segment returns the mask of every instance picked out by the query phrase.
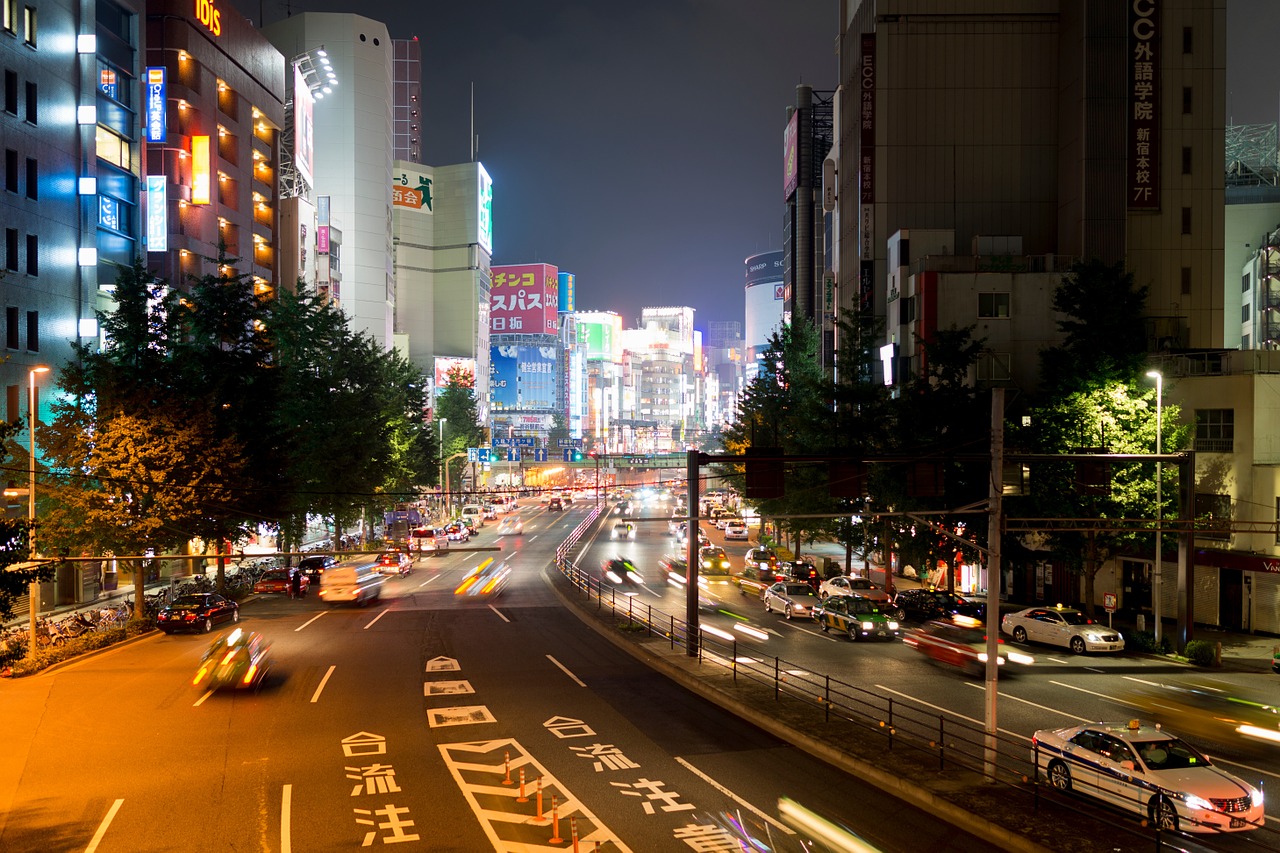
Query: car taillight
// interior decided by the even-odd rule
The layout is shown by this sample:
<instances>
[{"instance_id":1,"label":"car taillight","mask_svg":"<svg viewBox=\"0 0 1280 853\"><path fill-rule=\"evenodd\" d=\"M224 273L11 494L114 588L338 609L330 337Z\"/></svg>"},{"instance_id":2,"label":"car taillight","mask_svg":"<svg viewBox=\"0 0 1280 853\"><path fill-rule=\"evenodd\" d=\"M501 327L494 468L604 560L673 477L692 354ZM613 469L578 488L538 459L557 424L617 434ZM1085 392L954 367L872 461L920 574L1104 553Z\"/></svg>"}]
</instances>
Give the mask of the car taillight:
<instances>
[{"instance_id":1,"label":"car taillight","mask_svg":"<svg viewBox=\"0 0 1280 853\"><path fill-rule=\"evenodd\" d=\"M257 670L257 663L251 663L245 675L242 680L242 684L250 685Z\"/></svg>"}]
</instances>

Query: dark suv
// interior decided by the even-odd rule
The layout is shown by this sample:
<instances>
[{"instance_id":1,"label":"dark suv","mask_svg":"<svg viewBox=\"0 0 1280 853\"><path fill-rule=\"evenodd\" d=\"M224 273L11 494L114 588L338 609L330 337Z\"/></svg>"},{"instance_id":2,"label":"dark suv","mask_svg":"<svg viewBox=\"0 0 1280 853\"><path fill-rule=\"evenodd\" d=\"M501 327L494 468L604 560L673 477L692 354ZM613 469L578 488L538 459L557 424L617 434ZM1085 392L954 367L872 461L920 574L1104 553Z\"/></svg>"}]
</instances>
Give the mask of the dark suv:
<instances>
[{"instance_id":1,"label":"dark suv","mask_svg":"<svg viewBox=\"0 0 1280 853\"><path fill-rule=\"evenodd\" d=\"M336 565L338 561L332 556L322 555L304 557L299 563L297 568L314 584L319 584L324 571Z\"/></svg>"},{"instance_id":2,"label":"dark suv","mask_svg":"<svg viewBox=\"0 0 1280 853\"><path fill-rule=\"evenodd\" d=\"M985 613L985 601L981 598L952 593L945 590L909 589L898 593L893 604L907 618L918 621L924 621L961 615L979 619L983 618Z\"/></svg>"}]
</instances>

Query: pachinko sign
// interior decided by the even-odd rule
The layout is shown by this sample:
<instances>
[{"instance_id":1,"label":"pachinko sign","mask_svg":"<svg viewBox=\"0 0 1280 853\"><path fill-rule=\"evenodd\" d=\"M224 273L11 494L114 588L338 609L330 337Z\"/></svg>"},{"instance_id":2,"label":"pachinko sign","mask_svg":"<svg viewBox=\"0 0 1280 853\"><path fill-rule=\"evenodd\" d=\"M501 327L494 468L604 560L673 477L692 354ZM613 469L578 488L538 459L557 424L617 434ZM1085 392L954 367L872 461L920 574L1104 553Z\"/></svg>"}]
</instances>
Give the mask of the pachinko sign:
<instances>
[{"instance_id":1,"label":"pachinko sign","mask_svg":"<svg viewBox=\"0 0 1280 853\"><path fill-rule=\"evenodd\" d=\"M546 264L528 264L528 265L494 266L491 270L490 303L490 333L556 334L559 330L558 311L559 280L557 267Z\"/></svg>"}]
</instances>

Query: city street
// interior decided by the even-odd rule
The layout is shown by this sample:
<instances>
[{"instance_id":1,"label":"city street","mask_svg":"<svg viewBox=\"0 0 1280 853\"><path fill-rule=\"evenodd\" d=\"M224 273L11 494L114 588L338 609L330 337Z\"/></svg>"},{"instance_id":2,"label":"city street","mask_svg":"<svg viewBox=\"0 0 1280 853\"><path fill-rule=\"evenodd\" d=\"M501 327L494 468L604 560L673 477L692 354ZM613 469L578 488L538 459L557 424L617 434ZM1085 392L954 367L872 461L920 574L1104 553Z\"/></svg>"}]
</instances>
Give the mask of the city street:
<instances>
[{"instance_id":1,"label":"city street","mask_svg":"<svg viewBox=\"0 0 1280 853\"><path fill-rule=\"evenodd\" d=\"M0 762L0 848L108 851L212 849L339 850L410 841L432 850L571 848L572 839L607 850L684 850L717 835L721 815L735 815L778 850L795 844L778 818L777 800L785 796L850 827L881 849L984 850L990 846L839 772L682 689L615 648L567 613L547 587L541 571L582 512L550 513L533 506L523 511L525 534L501 539L502 553L461 551L419 560L410 576L389 578L382 603L362 609L328 608L313 594L301 600L261 596L245 605L239 628L263 633L272 643L275 666L258 692L206 694L190 684L209 637L156 635L35 677L0 684L0 716L12 738ZM465 576L490 557L514 569L505 591L494 599L453 594ZM491 524L472 544L491 545Z\"/></svg>"}]
</instances>

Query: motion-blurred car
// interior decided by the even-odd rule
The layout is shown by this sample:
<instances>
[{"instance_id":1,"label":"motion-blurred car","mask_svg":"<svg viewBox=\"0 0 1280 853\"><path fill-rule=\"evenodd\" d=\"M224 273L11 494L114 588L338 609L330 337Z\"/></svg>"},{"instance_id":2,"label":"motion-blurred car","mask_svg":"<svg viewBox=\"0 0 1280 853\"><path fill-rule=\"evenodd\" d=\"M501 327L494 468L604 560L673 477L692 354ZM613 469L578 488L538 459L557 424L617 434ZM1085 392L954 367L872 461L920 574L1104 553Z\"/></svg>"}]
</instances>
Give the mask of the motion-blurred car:
<instances>
[{"instance_id":1,"label":"motion-blurred car","mask_svg":"<svg viewBox=\"0 0 1280 853\"><path fill-rule=\"evenodd\" d=\"M1257 752L1261 747L1271 756L1280 743L1280 707L1275 698L1260 691L1252 692L1234 683L1200 676L1192 683L1181 682L1165 683L1150 679L1130 682L1129 686L1116 697L1125 704L1140 709L1143 715L1159 723L1174 725L1183 733L1249 752Z\"/></svg>"},{"instance_id":2,"label":"motion-blurred car","mask_svg":"<svg viewBox=\"0 0 1280 853\"><path fill-rule=\"evenodd\" d=\"M854 595L869 599L882 607L889 607L892 603L891 598L888 593L868 579L860 577L842 575L822 581L819 590L819 596L823 598L835 595Z\"/></svg>"},{"instance_id":3,"label":"motion-blurred car","mask_svg":"<svg viewBox=\"0 0 1280 853\"><path fill-rule=\"evenodd\" d=\"M225 688L234 689L251 689L259 687L270 669L269 643L258 633L237 628L226 635L217 638L204 655L193 681L194 686L210 690Z\"/></svg>"},{"instance_id":4,"label":"motion-blurred car","mask_svg":"<svg viewBox=\"0 0 1280 853\"><path fill-rule=\"evenodd\" d=\"M157 625L162 632L170 634L180 631L188 631L206 633L210 632L214 625L224 622L238 622L238 603L215 593L194 593L179 596L159 611L157 615Z\"/></svg>"},{"instance_id":5,"label":"motion-blurred car","mask_svg":"<svg viewBox=\"0 0 1280 853\"><path fill-rule=\"evenodd\" d=\"M814 610L814 618L824 633L833 629L844 633L852 640L872 638L883 639L897 639L900 635L900 624L879 608L875 602L858 596L846 595L828 595Z\"/></svg>"},{"instance_id":6,"label":"motion-blurred car","mask_svg":"<svg viewBox=\"0 0 1280 853\"><path fill-rule=\"evenodd\" d=\"M498 508L493 504L485 504L483 507L483 518L486 520L496 520L498 515Z\"/></svg>"},{"instance_id":7,"label":"motion-blurred car","mask_svg":"<svg viewBox=\"0 0 1280 853\"><path fill-rule=\"evenodd\" d=\"M698 580L698 608L704 611L713 612L720 608L721 599L728 586L727 580L720 578L711 578L699 573ZM688 584L686 560L678 557L664 557L659 561L660 569L665 575L669 585L680 589L682 596Z\"/></svg>"},{"instance_id":8,"label":"motion-blurred car","mask_svg":"<svg viewBox=\"0 0 1280 853\"><path fill-rule=\"evenodd\" d=\"M1029 608L1017 612L1004 615L1001 621L1001 631L1020 643L1031 641L1069 648L1074 653L1123 651L1125 642L1119 632L1094 622L1078 609L1058 606Z\"/></svg>"},{"instance_id":9,"label":"motion-blurred car","mask_svg":"<svg viewBox=\"0 0 1280 853\"><path fill-rule=\"evenodd\" d=\"M634 524L629 522L619 521L613 524L610 533L610 540L616 540L620 539L627 540L634 540L636 537L636 528Z\"/></svg>"},{"instance_id":10,"label":"motion-blurred car","mask_svg":"<svg viewBox=\"0 0 1280 853\"><path fill-rule=\"evenodd\" d=\"M464 523L459 521L455 521L445 526L446 536L449 541L463 542L467 542L472 534L470 528Z\"/></svg>"},{"instance_id":11,"label":"motion-blurred car","mask_svg":"<svg viewBox=\"0 0 1280 853\"><path fill-rule=\"evenodd\" d=\"M620 557L615 557L604 562L601 571L603 579L617 585L628 584L639 585L645 582L637 567L630 560Z\"/></svg>"},{"instance_id":12,"label":"motion-blurred car","mask_svg":"<svg viewBox=\"0 0 1280 853\"><path fill-rule=\"evenodd\" d=\"M700 572L706 575L726 576L730 575L730 560L722 547L711 545L700 547L698 552L700 567Z\"/></svg>"},{"instance_id":13,"label":"motion-blurred car","mask_svg":"<svg viewBox=\"0 0 1280 853\"><path fill-rule=\"evenodd\" d=\"M293 577L300 573L298 568L280 568L265 571L254 584L253 589L254 594L270 594L274 593L291 594ZM303 572L300 578L300 594L305 596L309 588L310 578Z\"/></svg>"},{"instance_id":14,"label":"motion-blurred car","mask_svg":"<svg viewBox=\"0 0 1280 853\"><path fill-rule=\"evenodd\" d=\"M743 521L738 519L734 519L727 522L724 528L724 537L726 541L747 541L749 537L748 525Z\"/></svg>"},{"instance_id":15,"label":"motion-blurred car","mask_svg":"<svg viewBox=\"0 0 1280 853\"><path fill-rule=\"evenodd\" d=\"M894 600L894 604L903 614L904 618L919 621L943 619L958 615L981 620L985 614L985 601L981 598L953 593L943 590L920 589L904 590L898 593Z\"/></svg>"},{"instance_id":16,"label":"motion-blurred car","mask_svg":"<svg viewBox=\"0 0 1280 853\"><path fill-rule=\"evenodd\" d=\"M318 585L325 570L338 564L335 557L326 555L317 555L302 558L297 567L311 583Z\"/></svg>"},{"instance_id":17,"label":"motion-blurred car","mask_svg":"<svg viewBox=\"0 0 1280 853\"><path fill-rule=\"evenodd\" d=\"M1265 820L1263 791L1218 767L1196 749L1164 729L1135 719L1125 723L1093 723L1054 730L1037 730L1032 740L1032 759L1036 766L1036 779L1045 778L1054 788L1096 798L1126 811L1140 813L1160 830L1211 833L1251 830L1263 826Z\"/></svg>"},{"instance_id":18,"label":"motion-blurred car","mask_svg":"<svg viewBox=\"0 0 1280 853\"><path fill-rule=\"evenodd\" d=\"M931 621L919 628L908 630L903 637L904 643L938 662L959 668L966 674L976 677L984 676L988 658L986 634L978 621L970 617L956 616L951 621L937 620ZM997 640L997 665L1005 668L1005 672L1013 672L1005 665L1011 663L1021 666L1029 666L1035 662L1032 656L1005 647L1002 640Z\"/></svg>"},{"instance_id":19,"label":"motion-blurred car","mask_svg":"<svg viewBox=\"0 0 1280 853\"><path fill-rule=\"evenodd\" d=\"M762 595L765 612L781 612L786 619L801 618L810 618L819 601L815 589L808 584L791 581L780 581L766 588Z\"/></svg>"},{"instance_id":20,"label":"motion-blurred car","mask_svg":"<svg viewBox=\"0 0 1280 853\"><path fill-rule=\"evenodd\" d=\"M397 550L380 553L375 561L375 570L384 575L408 575L412 569L412 560L408 554L402 551Z\"/></svg>"},{"instance_id":21,"label":"motion-blurred car","mask_svg":"<svg viewBox=\"0 0 1280 853\"><path fill-rule=\"evenodd\" d=\"M463 595L475 597L493 597L502 593L511 574L511 569L506 563L496 564L490 563L468 574L455 590L455 595Z\"/></svg>"},{"instance_id":22,"label":"motion-blurred car","mask_svg":"<svg viewBox=\"0 0 1280 853\"><path fill-rule=\"evenodd\" d=\"M515 515L506 515L499 523L497 530L497 535L501 536L506 535L522 535L523 531L523 523L519 516Z\"/></svg>"}]
</instances>

